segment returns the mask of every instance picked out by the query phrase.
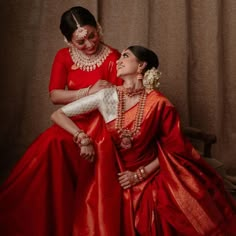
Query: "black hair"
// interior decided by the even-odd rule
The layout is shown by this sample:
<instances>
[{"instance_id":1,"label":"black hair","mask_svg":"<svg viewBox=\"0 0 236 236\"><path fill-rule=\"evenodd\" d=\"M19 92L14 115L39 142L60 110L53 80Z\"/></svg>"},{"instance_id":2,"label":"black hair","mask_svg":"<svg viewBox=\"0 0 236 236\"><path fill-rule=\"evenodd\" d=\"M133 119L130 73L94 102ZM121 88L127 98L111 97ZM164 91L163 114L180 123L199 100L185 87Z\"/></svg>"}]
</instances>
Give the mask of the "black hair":
<instances>
[{"instance_id":1,"label":"black hair","mask_svg":"<svg viewBox=\"0 0 236 236\"><path fill-rule=\"evenodd\" d=\"M97 28L97 24L95 18L91 12L85 8L84 8L80 6L75 6L77 7L73 7L63 13L61 17L60 26L61 33L63 34L68 41L71 41L73 33L77 28L76 23L73 17L74 16L81 27L82 27L85 25L89 25L94 27Z\"/></svg>"},{"instance_id":2,"label":"black hair","mask_svg":"<svg viewBox=\"0 0 236 236\"><path fill-rule=\"evenodd\" d=\"M143 71L144 74L147 70L148 70L154 67L157 68L158 68L159 64L159 60L157 55L153 51L142 46L135 45L133 46L129 46L127 49L131 51L136 57L139 61L148 63L147 64L147 65Z\"/></svg>"}]
</instances>

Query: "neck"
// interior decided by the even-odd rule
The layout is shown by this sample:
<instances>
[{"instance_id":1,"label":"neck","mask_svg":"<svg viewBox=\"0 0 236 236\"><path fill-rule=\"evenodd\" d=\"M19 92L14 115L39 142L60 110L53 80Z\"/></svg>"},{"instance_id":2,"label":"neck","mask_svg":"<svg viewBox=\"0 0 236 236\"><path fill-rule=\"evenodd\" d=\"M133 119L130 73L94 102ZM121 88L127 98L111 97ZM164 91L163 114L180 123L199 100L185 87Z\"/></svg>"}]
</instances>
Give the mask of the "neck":
<instances>
[{"instance_id":1,"label":"neck","mask_svg":"<svg viewBox=\"0 0 236 236\"><path fill-rule=\"evenodd\" d=\"M137 80L135 77L135 82L132 80L133 81L129 80L125 80L123 84L123 87L126 89L128 89L132 91L132 90L136 90L144 88L143 84L141 80Z\"/></svg>"}]
</instances>

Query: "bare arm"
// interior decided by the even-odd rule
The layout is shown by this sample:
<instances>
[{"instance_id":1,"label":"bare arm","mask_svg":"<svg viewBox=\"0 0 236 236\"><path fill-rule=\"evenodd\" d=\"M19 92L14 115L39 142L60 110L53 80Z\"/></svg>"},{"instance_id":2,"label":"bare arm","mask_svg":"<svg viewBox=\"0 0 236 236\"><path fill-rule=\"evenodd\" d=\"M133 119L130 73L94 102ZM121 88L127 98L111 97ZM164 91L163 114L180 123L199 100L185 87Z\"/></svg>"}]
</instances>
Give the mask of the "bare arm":
<instances>
[{"instance_id":1,"label":"bare arm","mask_svg":"<svg viewBox=\"0 0 236 236\"><path fill-rule=\"evenodd\" d=\"M55 104L60 104L64 105L79 99L88 95L94 94L95 93L102 89L107 88L112 86L112 84L105 80L98 80L94 85L86 88L84 88L77 90L69 90L59 89L55 89L50 92L50 98L54 105Z\"/></svg>"},{"instance_id":2,"label":"bare arm","mask_svg":"<svg viewBox=\"0 0 236 236\"><path fill-rule=\"evenodd\" d=\"M78 99L77 96L78 90L69 90L59 89L55 89L50 92L50 98L53 104L60 104L64 105L74 101Z\"/></svg>"},{"instance_id":3,"label":"bare arm","mask_svg":"<svg viewBox=\"0 0 236 236\"><path fill-rule=\"evenodd\" d=\"M154 160L150 163L144 167L146 175L148 176L150 175L160 167L159 161L158 158Z\"/></svg>"},{"instance_id":4,"label":"bare arm","mask_svg":"<svg viewBox=\"0 0 236 236\"><path fill-rule=\"evenodd\" d=\"M157 158L151 162L147 165L143 167L142 167L134 172L130 171L126 171L119 173L118 174L119 178L118 179L120 184L123 189L126 189L131 187L141 182L146 178L159 169L160 166L158 158Z\"/></svg>"},{"instance_id":5,"label":"bare arm","mask_svg":"<svg viewBox=\"0 0 236 236\"><path fill-rule=\"evenodd\" d=\"M51 120L58 125L64 129L72 135L74 135L79 129L75 123L68 117L65 114L62 110L63 109L58 109L58 110L54 112L51 116Z\"/></svg>"},{"instance_id":6,"label":"bare arm","mask_svg":"<svg viewBox=\"0 0 236 236\"><path fill-rule=\"evenodd\" d=\"M94 160L95 155L95 151L91 140L88 136L89 135L85 134L83 130L79 129L75 123L69 118L67 117L61 109L59 109L51 115L51 120L58 124L60 126L72 135L72 138L75 143L80 147L80 155L85 159L91 162L95 161Z\"/></svg>"},{"instance_id":7,"label":"bare arm","mask_svg":"<svg viewBox=\"0 0 236 236\"><path fill-rule=\"evenodd\" d=\"M86 98L84 98L69 104L61 108L54 112L51 116L51 120L55 123L57 124L71 134L74 141L80 148L80 155L84 158L90 161L94 161L94 154L95 156L94 148L90 139L87 134L86 134L68 117L79 114L83 114L89 111L91 111L97 108L99 104L100 100L98 94L94 94Z\"/></svg>"}]
</instances>

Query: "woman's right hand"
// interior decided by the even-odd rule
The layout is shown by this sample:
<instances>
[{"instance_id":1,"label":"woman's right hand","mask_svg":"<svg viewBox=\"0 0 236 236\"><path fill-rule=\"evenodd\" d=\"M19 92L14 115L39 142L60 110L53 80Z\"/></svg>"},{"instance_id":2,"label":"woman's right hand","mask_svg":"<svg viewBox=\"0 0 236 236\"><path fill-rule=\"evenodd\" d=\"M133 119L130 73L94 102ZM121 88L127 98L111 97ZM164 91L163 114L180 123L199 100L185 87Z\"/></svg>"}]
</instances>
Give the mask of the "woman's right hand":
<instances>
[{"instance_id":1,"label":"woman's right hand","mask_svg":"<svg viewBox=\"0 0 236 236\"><path fill-rule=\"evenodd\" d=\"M112 87L112 84L109 82L105 80L98 80L89 90L89 94L92 94L97 92L101 90L102 89L110 87Z\"/></svg>"}]
</instances>

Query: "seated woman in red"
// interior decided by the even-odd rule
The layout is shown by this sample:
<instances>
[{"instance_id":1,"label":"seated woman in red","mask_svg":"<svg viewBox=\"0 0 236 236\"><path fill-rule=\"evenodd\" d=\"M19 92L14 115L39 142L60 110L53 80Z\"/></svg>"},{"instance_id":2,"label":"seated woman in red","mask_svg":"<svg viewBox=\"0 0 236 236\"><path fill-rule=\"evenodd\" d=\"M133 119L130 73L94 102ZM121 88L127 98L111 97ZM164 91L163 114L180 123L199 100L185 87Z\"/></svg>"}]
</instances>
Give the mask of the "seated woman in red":
<instances>
[{"instance_id":1,"label":"seated woman in red","mask_svg":"<svg viewBox=\"0 0 236 236\"><path fill-rule=\"evenodd\" d=\"M52 120L70 133L80 148L83 155L88 159L93 158L101 151L98 145L93 142L93 138L80 127L76 125L68 117L90 112L94 110L99 110L103 117L110 135L105 135L104 139L110 140L107 153L104 153L103 159L108 159L112 156L116 157L120 169L117 178L123 190L122 204L123 222L121 226L121 235L128 236L136 235L147 236L155 236L159 235L166 236L220 236L236 235L236 203L225 189L222 179L203 159L195 150L191 144L183 135L180 128L180 120L177 111L167 98L156 89L160 75L157 69L159 64L157 55L150 50L140 46L131 46L122 52L121 58L117 61L117 75L122 78L124 82L122 86L103 89L97 93L67 105L52 114ZM82 234L92 235L92 230L84 231L82 228ZM85 208L83 213L87 216L88 212ZM95 221L91 217L89 221ZM116 201L117 196L113 195Z\"/></svg>"}]
</instances>

